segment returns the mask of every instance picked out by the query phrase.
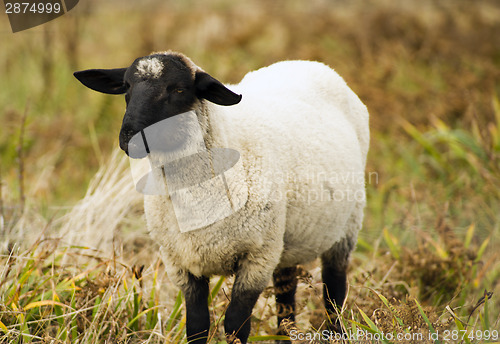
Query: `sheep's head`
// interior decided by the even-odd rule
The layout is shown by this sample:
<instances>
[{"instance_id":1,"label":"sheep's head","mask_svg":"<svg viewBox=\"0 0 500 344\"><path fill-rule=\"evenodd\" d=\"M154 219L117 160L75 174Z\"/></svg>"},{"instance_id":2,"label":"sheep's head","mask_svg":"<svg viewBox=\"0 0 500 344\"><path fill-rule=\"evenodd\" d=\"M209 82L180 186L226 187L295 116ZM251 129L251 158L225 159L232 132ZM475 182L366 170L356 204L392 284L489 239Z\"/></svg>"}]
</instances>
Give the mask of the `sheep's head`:
<instances>
[{"instance_id":1,"label":"sheep's head","mask_svg":"<svg viewBox=\"0 0 500 344\"><path fill-rule=\"evenodd\" d=\"M108 69L93 69L75 72L74 76L86 86L96 91L109 94L124 94L127 105L119 138L121 148L128 154L129 141L135 134L157 122L193 109L200 99L205 99L218 105L233 105L240 102L241 96L231 91L217 80L199 68L189 59L181 54L170 52L158 53L136 59L128 68Z\"/></svg>"}]
</instances>

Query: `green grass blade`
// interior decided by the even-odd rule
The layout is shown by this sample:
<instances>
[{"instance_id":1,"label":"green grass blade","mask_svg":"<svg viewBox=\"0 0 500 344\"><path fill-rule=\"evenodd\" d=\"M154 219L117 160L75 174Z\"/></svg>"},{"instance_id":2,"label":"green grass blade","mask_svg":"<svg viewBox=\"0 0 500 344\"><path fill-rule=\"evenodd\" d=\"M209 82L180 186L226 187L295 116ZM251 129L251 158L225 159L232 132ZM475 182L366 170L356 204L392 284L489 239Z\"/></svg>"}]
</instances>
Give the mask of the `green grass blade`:
<instances>
[{"instance_id":1,"label":"green grass blade","mask_svg":"<svg viewBox=\"0 0 500 344\"><path fill-rule=\"evenodd\" d=\"M358 238L357 246L360 248L362 248L369 252L373 252L374 250L374 249L373 245L372 245L362 238Z\"/></svg>"},{"instance_id":2,"label":"green grass blade","mask_svg":"<svg viewBox=\"0 0 500 344\"><path fill-rule=\"evenodd\" d=\"M132 319L128 322L127 327L132 328L132 326L133 326L138 323L137 320L142 316L145 314L146 314L151 311L153 311L157 308L156 306L152 308L149 308L139 313Z\"/></svg>"},{"instance_id":3,"label":"green grass blade","mask_svg":"<svg viewBox=\"0 0 500 344\"><path fill-rule=\"evenodd\" d=\"M156 292L157 287L158 269L156 268L154 272L152 289L151 287L150 299L148 303L148 308L150 308L154 309L153 311L148 313L147 316L147 323L148 329L154 329L158 321L158 298Z\"/></svg>"},{"instance_id":4,"label":"green grass blade","mask_svg":"<svg viewBox=\"0 0 500 344\"><path fill-rule=\"evenodd\" d=\"M490 236L483 241L483 242L477 252L476 258L476 262L479 262L481 259L485 251L487 246L488 246L490 240Z\"/></svg>"},{"instance_id":5,"label":"green grass blade","mask_svg":"<svg viewBox=\"0 0 500 344\"><path fill-rule=\"evenodd\" d=\"M397 242L397 239L390 234L388 229L386 228L388 227L384 227L383 232L383 236L386 243L387 244L392 255L396 260L400 260L400 253L399 246Z\"/></svg>"},{"instance_id":6,"label":"green grass blade","mask_svg":"<svg viewBox=\"0 0 500 344\"><path fill-rule=\"evenodd\" d=\"M358 324L372 333L377 334L379 334L382 342L386 344L387 344L391 343L383 336L383 333L371 319L359 308L358 309L358 310L366 323L367 323L369 327L367 328L363 326L360 324Z\"/></svg>"},{"instance_id":7,"label":"green grass blade","mask_svg":"<svg viewBox=\"0 0 500 344\"><path fill-rule=\"evenodd\" d=\"M223 276L221 276L214 287L213 288L209 296L208 303L208 304L212 304L213 301L221 288L224 281L225 281L225 277Z\"/></svg>"},{"instance_id":8,"label":"green grass blade","mask_svg":"<svg viewBox=\"0 0 500 344\"><path fill-rule=\"evenodd\" d=\"M102 300L101 301L101 297L97 296L95 301L92 313L92 319L95 319L96 316Z\"/></svg>"},{"instance_id":9,"label":"green grass blade","mask_svg":"<svg viewBox=\"0 0 500 344\"><path fill-rule=\"evenodd\" d=\"M489 313L489 298L487 293L485 292L484 300L483 313L484 314L481 318L481 322L483 331L492 329L491 328L490 326Z\"/></svg>"},{"instance_id":10,"label":"green grass blade","mask_svg":"<svg viewBox=\"0 0 500 344\"><path fill-rule=\"evenodd\" d=\"M414 300L419 310L419 311L425 322L429 328L430 332L435 336L437 336L436 332L432 324L423 310L417 299ZM436 344L440 344L439 338L433 341Z\"/></svg>"},{"instance_id":11,"label":"green grass blade","mask_svg":"<svg viewBox=\"0 0 500 344\"><path fill-rule=\"evenodd\" d=\"M410 135L416 142L418 142L437 164L441 169L437 171L443 174L443 169L447 171L449 170L449 166L447 162L443 158L440 152L435 148L435 143L418 130L418 129L409 122L404 120L401 124L406 133Z\"/></svg>"},{"instance_id":12,"label":"green grass blade","mask_svg":"<svg viewBox=\"0 0 500 344\"><path fill-rule=\"evenodd\" d=\"M179 319L181 310L182 302L182 292L180 291L179 290L176 300L169 318L167 322L166 331L169 332L173 327L176 321Z\"/></svg>"},{"instance_id":13,"label":"green grass blade","mask_svg":"<svg viewBox=\"0 0 500 344\"><path fill-rule=\"evenodd\" d=\"M402 319L397 316L392 305L391 305L385 296L370 288L382 301L386 307L390 310L393 316L397 321L399 325L403 327L404 325Z\"/></svg>"},{"instance_id":14,"label":"green grass blade","mask_svg":"<svg viewBox=\"0 0 500 344\"><path fill-rule=\"evenodd\" d=\"M468 227L466 234L464 242L464 246L467 250L469 248L473 237L475 232L475 226L476 225L472 224Z\"/></svg>"},{"instance_id":15,"label":"green grass blade","mask_svg":"<svg viewBox=\"0 0 500 344\"><path fill-rule=\"evenodd\" d=\"M72 341L74 342L78 337L78 331L77 314L73 314L75 315L72 315L71 324L71 333ZM71 306L74 310L76 306L76 298L74 297L75 295L73 290L73 293L71 302Z\"/></svg>"},{"instance_id":16,"label":"green grass blade","mask_svg":"<svg viewBox=\"0 0 500 344\"><path fill-rule=\"evenodd\" d=\"M462 333L466 330L465 329L461 321L457 318L453 318L456 326L459 332ZM467 333L463 336L463 340L464 340L466 344L471 344L471 342L469 338L468 337Z\"/></svg>"},{"instance_id":17,"label":"green grass blade","mask_svg":"<svg viewBox=\"0 0 500 344\"><path fill-rule=\"evenodd\" d=\"M138 292L136 287L134 284L133 289L133 310L132 317L137 320L139 317L141 302L142 297L140 292ZM132 322L129 322L130 326L128 326L134 330L134 331L138 331L139 329L139 323L136 321Z\"/></svg>"},{"instance_id":18,"label":"green grass blade","mask_svg":"<svg viewBox=\"0 0 500 344\"><path fill-rule=\"evenodd\" d=\"M3 334L7 334L9 330L8 329L2 321L0 319L0 330L1 330L5 333Z\"/></svg>"},{"instance_id":19,"label":"green grass blade","mask_svg":"<svg viewBox=\"0 0 500 344\"><path fill-rule=\"evenodd\" d=\"M349 319L349 323L350 321L353 325L353 327L359 327L371 333L376 333L370 326L366 325L363 324L354 320ZM357 331L353 331L353 333L357 333Z\"/></svg>"}]
</instances>

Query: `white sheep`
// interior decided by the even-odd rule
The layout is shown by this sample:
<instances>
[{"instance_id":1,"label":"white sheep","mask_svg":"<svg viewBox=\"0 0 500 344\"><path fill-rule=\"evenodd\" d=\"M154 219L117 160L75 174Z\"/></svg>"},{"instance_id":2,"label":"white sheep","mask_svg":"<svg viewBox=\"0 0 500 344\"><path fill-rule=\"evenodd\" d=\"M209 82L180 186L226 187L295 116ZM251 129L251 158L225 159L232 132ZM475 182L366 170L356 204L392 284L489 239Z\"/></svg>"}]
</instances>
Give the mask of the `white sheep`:
<instances>
[{"instance_id":1,"label":"white sheep","mask_svg":"<svg viewBox=\"0 0 500 344\"><path fill-rule=\"evenodd\" d=\"M146 195L144 204L148 228L152 236L159 244L169 278L183 291L185 297L188 341L192 343L206 343L210 324L208 305L209 277L213 275L236 275L224 325L228 342L239 340L244 344L249 336L252 310L260 294L273 278L276 294L278 325L284 318L294 320L296 280L296 266L321 257L325 307L332 315L342 306L346 291L346 271L349 255L355 246L362 223L365 200L364 173L369 142L368 112L365 106L337 73L323 63L304 61L285 61L248 73L239 84L229 86L232 91L198 67L184 55L168 51L137 58L130 67L110 70L96 69L76 72L75 76L85 85L97 91L112 94L126 94L127 107L120 135L120 147L129 154L129 143L132 137L157 122L190 111L195 111L206 148L227 147L240 152L243 172L240 183L247 189L247 198L243 207L223 219L199 229L186 232L180 231L170 196ZM181 136L189 143L195 131L188 126Z\"/></svg>"}]
</instances>

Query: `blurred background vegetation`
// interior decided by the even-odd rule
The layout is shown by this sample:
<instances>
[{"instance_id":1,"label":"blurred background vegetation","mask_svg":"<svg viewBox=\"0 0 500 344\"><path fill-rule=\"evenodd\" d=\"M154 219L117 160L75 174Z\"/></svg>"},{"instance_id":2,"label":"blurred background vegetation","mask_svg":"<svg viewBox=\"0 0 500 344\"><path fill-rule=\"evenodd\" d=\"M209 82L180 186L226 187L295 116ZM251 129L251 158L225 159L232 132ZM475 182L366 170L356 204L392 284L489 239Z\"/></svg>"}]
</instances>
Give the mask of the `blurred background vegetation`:
<instances>
[{"instance_id":1,"label":"blurred background vegetation","mask_svg":"<svg viewBox=\"0 0 500 344\"><path fill-rule=\"evenodd\" d=\"M31 30L11 34L6 15L0 24L0 157L0 201L2 240L33 241L47 227L63 228L78 201L92 193L88 187L92 178L99 187L103 175L114 168L127 169L115 154L124 106L122 97L104 96L82 87L71 74L77 70L91 68L111 68L127 66L138 56L169 49L183 52L221 81L237 83L247 71L284 59L319 60L333 67L347 82L369 108L372 138L367 170L372 173L369 182L365 225L353 262L351 295L372 319L382 299L362 286L371 287L386 295L402 301L406 295L416 297L442 316L446 305L459 307L458 315L466 318L486 290L495 292L491 306L494 325L499 328L500 267L498 253L500 235L500 2L493 0L392 1L264 0L240 1L219 0L201 1L106 1L89 0L82 2L65 16ZM92 232L142 231L140 203L136 202L121 212L133 214L120 224L88 226ZM131 261L141 261L134 254L141 250L135 245L123 254ZM103 203L120 202L114 190L106 194ZM311 325L315 306L305 305Z\"/></svg>"}]
</instances>

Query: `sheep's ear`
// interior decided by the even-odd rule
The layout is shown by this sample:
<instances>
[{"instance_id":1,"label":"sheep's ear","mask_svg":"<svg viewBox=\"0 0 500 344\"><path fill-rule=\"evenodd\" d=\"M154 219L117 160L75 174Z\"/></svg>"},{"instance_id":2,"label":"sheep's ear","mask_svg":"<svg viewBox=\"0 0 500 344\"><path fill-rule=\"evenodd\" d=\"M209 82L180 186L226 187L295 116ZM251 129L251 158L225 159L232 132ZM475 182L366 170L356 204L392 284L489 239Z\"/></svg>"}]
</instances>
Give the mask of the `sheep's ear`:
<instances>
[{"instance_id":1,"label":"sheep's ear","mask_svg":"<svg viewBox=\"0 0 500 344\"><path fill-rule=\"evenodd\" d=\"M241 101L242 96L237 94L233 92L227 88L220 82L208 74L204 72L196 72L195 79L196 94L200 98L202 98L219 105L235 105Z\"/></svg>"},{"instance_id":2,"label":"sheep's ear","mask_svg":"<svg viewBox=\"0 0 500 344\"><path fill-rule=\"evenodd\" d=\"M124 75L127 69L128 68L120 68L116 69L92 69L80 71L75 72L74 75L82 84L93 90L104 93L111 94L122 94L126 92L126 88L124 82Z\"/></svg>"}]
</instances>

